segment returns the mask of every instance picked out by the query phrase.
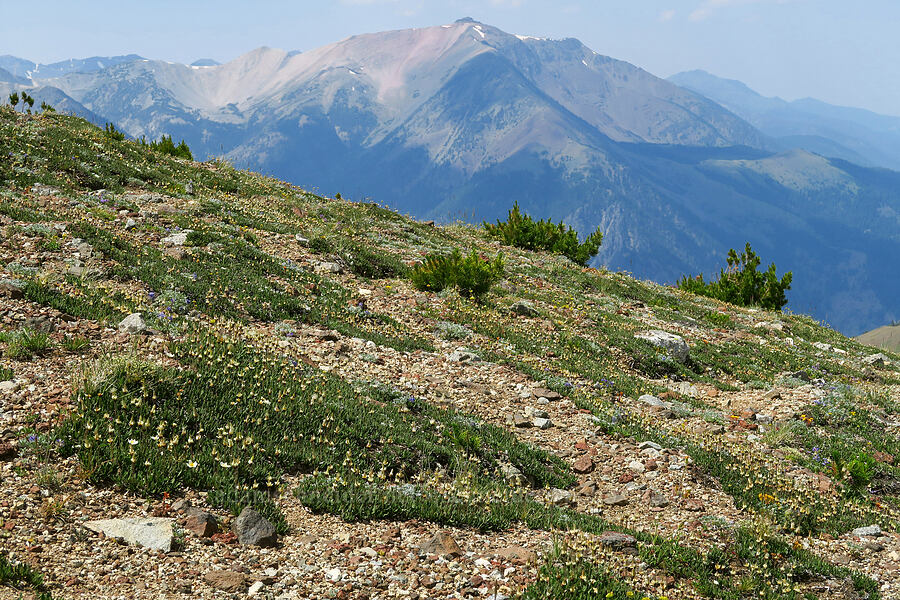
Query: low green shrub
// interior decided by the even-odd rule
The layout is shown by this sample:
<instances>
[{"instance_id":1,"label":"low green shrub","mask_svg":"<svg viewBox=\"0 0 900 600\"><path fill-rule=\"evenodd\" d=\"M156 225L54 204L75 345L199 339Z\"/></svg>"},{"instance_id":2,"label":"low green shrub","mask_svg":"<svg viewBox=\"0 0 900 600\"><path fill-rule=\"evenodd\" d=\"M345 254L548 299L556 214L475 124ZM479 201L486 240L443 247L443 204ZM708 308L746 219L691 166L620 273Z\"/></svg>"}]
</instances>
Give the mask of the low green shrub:
<instances>
[{"instance_id":1,"label":"low green shrub","mask_svg":"<svg viewBox=\"0 0 900 600\"><path fill-rule=\"evenodd\" d=\"M87 369L75 389L76 410L58 431L64 455L77 453L92 482L113 482L128 490L154 496L188 487L208 491L216 504L237 511L250 504L279 518L272 500L285 473L321 471L345 480L373 477L382 483L411 484L438 471L450 478L474 477L479 486L491 485L502 463L511 463L538 487L570 487L576 481L562 460L523 443L505 429L477 422L466 415L371 387L363 389L304 365L296 360L272 355L220 334L198 331L171 346L178 368L164 368L134 359L105 360Z\"/></svg>"},{"instance_id":2,"label":"low green shrub","mask_svg":"<svg viewBox=\"0 0 900 600\"><path fill-rule=\"evenodd\" d=\"M407 266L396 256L379 249L374 250L366 245L354 243L348 240L341 244L337 253L343 260L354 274L370 279L379 279L405 276L408 270Z\"/></svg>"},{"instance_id":3,"label":"low green shrub","mask_svg":"<svg viewBox=\"0 0 900 600\"><path fill-rule=\"evenodd\" d=\"M498 254L492 261L483 257L473 250L470 254L464 257L457 248L449 255L431 255L426 258L425 262L414 268L409 275L412 284L419 290L439 292L448 287L457 287L461 295L476 298L480 298L489 291L491 286L502 278L504 271L504 263L502 254Z\"/></svg>"},{"instance_id":4,"label":"low green shrub","mask_svg":"<svg viewBox=\"0 0 900 600\"><path fill-rule=\"evenodd\" d=\"M730 250L727 259L728 267L720 271L719 279L715 281L705 282L702 274L695 277L686 275L678 282L678 288L689 292L713 298L741 306L756 306L770 310L781 310L787 303L785 292L791 288L792 272L785 273L779 280L776 274L776 267L773 262L764 273L757 270L762 260L751 250L751 245L747 243L743 252L739 256L734 249Z\"/></svg>"},{"instance_id":5,"label":"low green shrub","mask_svg":"<svg viewBox=\"0 0 900 600\"><path fill-rule=\"evenodd\" d=\"M0 587L11 587L18 590L27 590L35 592L35 597L39 600L50 600L51 596L50 593L45 591L45 586L42 575L26 563L13 561L8 558L5 553L0 553Z\"/></svg>"},{"instance_id":6,"label":"low green shrub","mask_svg":"<svg viewBox=\"0 0 900 600\"><path fill-rule=\"evenodd\" d=\"M590 235L583 243L579 243L577 232L562 223L553 224L550 220L535 221L528 215L522 213L516 201L506 221L497 221L496 225L484 222L483 226L489 235L500 240L509 245L530 250L544 250L563 255L583 266L596 255L602 242L603 235L599 229Z\"/></svg>"}]
</instances>

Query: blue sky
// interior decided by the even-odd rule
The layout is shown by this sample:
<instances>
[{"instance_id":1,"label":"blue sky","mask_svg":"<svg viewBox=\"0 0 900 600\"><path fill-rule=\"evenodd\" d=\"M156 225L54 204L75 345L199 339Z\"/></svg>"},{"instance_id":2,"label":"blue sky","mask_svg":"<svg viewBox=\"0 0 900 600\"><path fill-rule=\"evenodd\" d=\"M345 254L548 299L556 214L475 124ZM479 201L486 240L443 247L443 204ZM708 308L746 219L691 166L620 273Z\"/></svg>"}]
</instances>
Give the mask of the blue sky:
<instances>
[{"instance_id":1,"label":"blue sky","mask_svg":"<svg viewBox=\"0 0 900 600\"><path fill-rule=\"evenodd\" d=\"M467 15L512 33L558 38L574 36L599 53L626 60L662 77L699 67L721 76L740 79L764 95L777 95L787 99L808 97L900 116L900 47L897 30L900 25L900 3L896 0L868 0L856 3L838 0L335 0L329 2L262 0L252 2L229 0L133 0L103 1L43 0L38 4L0 0L0 54L11 54L43 63L75 57L137 53L147 57L188 63L203 56L225 61L262 45L293 50L307 50L357 33L442 24Z\"/></svg>"}]
</instances>

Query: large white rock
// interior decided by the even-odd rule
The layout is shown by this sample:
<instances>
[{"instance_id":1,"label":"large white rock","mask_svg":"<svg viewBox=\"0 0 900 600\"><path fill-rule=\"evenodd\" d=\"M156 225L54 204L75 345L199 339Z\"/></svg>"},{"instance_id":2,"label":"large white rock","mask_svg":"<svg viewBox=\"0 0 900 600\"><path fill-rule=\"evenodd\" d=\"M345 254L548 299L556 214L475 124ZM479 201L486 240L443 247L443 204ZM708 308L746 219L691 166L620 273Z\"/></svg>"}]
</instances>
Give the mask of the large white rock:
<instances>
[{"instance_id":1,"label":"large white rock","mask_svg":"<svg viewBox=\"0 0 900 600\"><path fill-rule=\"evenodd\" d=\"M889 357L882 353L877 353L868 356L863 359L864 363L871 366L882 367L890 365L890 361Z\"/></svg>"},{"instance_id":2,"label":"large white rock","mask_svg":"<svg viewBox=\"0 0 900 600\"><path fill-rule=\"evenodd\" d=\"M147 330L147 326L142 317L141 313L132 313L123 319L118 326L119 331L125 332L131 334L140 334Z\"/></svg>"},{"instance_id":3,"label":"large white rock","mask_svg":"<svg viewBox=\"0 0 900 600\"><path fill-rule=\"evenodd\" d=\"M688 360L690 348L682 337L674 334L659 330L652 330L635 334L636 338L644 339L664 352L669 357L679 362L684 362Z\"/></svg>"},{"instance_id":4,"label":"large white rock","mask_svg":"<svg viewBox=\"0 0 900 600\"><path fill-rule=\"evenodd\" d=\"M86 528L97 533L102 533L107 537L123 539L125 542L168 553L172 547L173 538L172 519L156 517L146 517L145 518L111 519L91 521L85 524Z\"/></svg>"},{"instance_id":5,"label":"large white rock","mask_svg":"<svg viewBox=\"0 0 900 600\"><path fill-rule=\"evenodd\" d=\"M165 245L179 247L184 245L187 241L188 234L192 233L194 231L187 229L177 233L173 234L162 239L161 242Z\"/></svg>"}]
</instances>

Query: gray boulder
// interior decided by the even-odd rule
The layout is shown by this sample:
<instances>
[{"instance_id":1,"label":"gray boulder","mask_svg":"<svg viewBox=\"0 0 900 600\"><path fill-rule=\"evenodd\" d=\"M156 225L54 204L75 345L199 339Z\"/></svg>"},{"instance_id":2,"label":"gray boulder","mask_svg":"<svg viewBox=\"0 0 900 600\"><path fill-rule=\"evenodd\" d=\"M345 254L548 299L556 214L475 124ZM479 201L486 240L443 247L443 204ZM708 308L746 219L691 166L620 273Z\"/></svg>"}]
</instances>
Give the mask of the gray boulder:
<instances>
[{"instance_id":1,"label":"gray boulder","mask_svg":"<svg viewBox=\"0 0 900 600\"><path fill-rule=\"evenodd\" d=\"M559 506L563 506L575 504L574 494L570 491L557 488L550 489L549 498L548 498L551 504Z\"/></svg>"},{"instance_id":2,"label":"gray boulder","mask_svg":"<svg viewBox=\"0 0 900 600\"><path fill-rule=\"evenodd\" d=\"M890 364L890 360L885 354L881 353L877 353L868 356L863 359L863 361L866 365L878 367L883 367Z\"/></svg>"},{"instance_id":3,"label":"gray boulder","mask_svg":"<svg viewBox=\"0 0 900 600\"><path fill-rule=\"evenodd\" d=\"M478 362L482 359L475 353L463 350L458 350L451 353L448 357L449 362L467 363L471 363Z\"/></svg>"},{"instance_id":4,"label":"gray boulder","mask_svg":"<svg viewBox=\"0 0 900 600\"><path fill-rule=\"evenodd\" d=\"M233 524L232 529L236 535L240 544L264 547L269 547L274 546L277 542L277 535L274 525L261 514L250 507L245 507Z\"/></svg>"},{"instance_id":5,"label":"gray boulder","mask_svg":"<svg viewBox=\"0 0 900 600\"><path fill-rule=\"evenodd\" d=\"M636 334L635 337L647 341L661 350L670 358L679 362L686 362L689 356L690 349L688 345L682 337L674 334L659 330L652 330Z\"/></svg>"},{"instance_id":6,"label":"gray boulder","mask_svg":"<svg viewBox=\"0 0 900 600\"><path fill-rule=\"evenodd\" d=\"M126 317L119 323L118 328L119 331L134 335L143 333L148 329L146 324L143 319L141 313L132 313Z\"/></svg>"},{"instance_id":7,"label":"gray boulder","mask_svg":"<svg viewBox=\"0 0 900 600\"><path fill-rule=\"evenodd\" d=\"M531 302L524 300L519 300L509 307L510 312L521 316L530 317L536 317L540 314L536 307Z\"/></svg>"},{"instance_id":8,"label":"gray boulder","mask_svg":"<svg viewBox=\"0 0 900 600\"><path fill-rule=\"evenodd\" d=\"M169 552L172 548L173 538L172 519L156 517L147 517L145 518L110 519L90 521L85 524L86 528L96 533L102 533L107 537L121 539L130 544L137 545L164 552Z\"/></svg>"},{"instance_id":9,"label":"gray boulder","mask_svg":"<svg viewBox=\"0 0 900 600\"><path fill-rule=\"evenodd\" d=\"M192 230L184 230L180 232L173 234L162 239L161 242L165 245L179 247L184 245L187 241L188 234L192 233Z\"/></svg>"},{"instance_id":10,"label":"gray boulder","mask_svg":"<svg viewBox=\"0 0 900 600\"><path fill-rule=\"evenodd\" d=\"M882 535L882 529L877 525L872 525L868 526L862 527L855 529L851 532L853 536L858 537L877 537Z\"/></svg>"},{"instance_id":11,"label":"gray boulder","mask_svg":"<svg viewBox=\"0 0 900 600\"><path fill-rule=\"evenodd\" d=\"M672 403L661 400L657 397L653 395L648 394L644 394L638 398L639 401L650 406L670 410L674 407Z\"/></svg>"}]
</instances>

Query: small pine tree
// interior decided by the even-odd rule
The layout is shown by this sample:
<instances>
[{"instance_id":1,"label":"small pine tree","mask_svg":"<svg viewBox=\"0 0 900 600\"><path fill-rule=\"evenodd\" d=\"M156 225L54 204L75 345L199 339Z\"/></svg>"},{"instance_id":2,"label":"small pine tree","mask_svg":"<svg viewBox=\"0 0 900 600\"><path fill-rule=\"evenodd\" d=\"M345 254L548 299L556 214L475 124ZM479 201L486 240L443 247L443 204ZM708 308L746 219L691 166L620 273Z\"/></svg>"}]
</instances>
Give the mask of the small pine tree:
<instances>
[{"instance_id":1,"label":"small pine tree","mask_svg":"<svg viewBox=\"0 0 900 600\"><path fill-rule=\"evenodd\" d=\"M148 144L150 149L165 154L188 160L193 160L192 154L184 139L176 146L173 141L172 137L167 135L162 135L158 141L152 141Z\"/></svg>"},{"instance_id":2,"label":"small pine tree","mask_svg":"<svg viewBox=\"0 0 900 600\"><path fill-rule=\"evenodd\" d=\"M757 306L770 310L781 310L787 303L785 292L791 288L792 272L785 273L779 281L774 263L770 264L767 270L762 272L758 270L761 260L755 253L748 242L739 256L734 248L730 250L727 259L728 269L722 269L718 280L705 282L702 274L695 277L685 275L678 283L679 288L696 294L710 297L741 306Z\"/></svg>"},{"instance_id":3,"label":"small pine tree","mask_svg":"<svg viewBox=\"0 0 900 600\"><path fill-rule=\"evenodd\" d=\"M463 256L458 249L454 249L450 255L431 255L409 273L409 277L414 287L424 291L439 292L448 287L455 286L463 296L478 300L488 292L493 284L502 279L504 272L504 261L501 253L492 260L482 257L473 250L469 255Z\"/></svg>"},{"instance_id":4,"label":"small pine tree","mask_svg":"<svg viewBox=\"0 0 900 600\"><path fill-rule=\"evenodd\" d=\"M47 103L42 101L40 107L42 111L43 112L47 113L51 113L56 112L54 108L50 105Z\"/></svg>"},{"instance_id":5,"label":"small pine tree","mask_svg":"<svg viewBox=\"0 0 900 600\"><path fill-rule=\"evenodd\" d=\"M603 235L599 229L590 235L583 243L579 243L577 232L562 223L554 224L549 220L534 221L529 215L522 213L516 201L505 222L497 220L496 225L485 222L483 225L488 234L512 246L532 250L545 250L563 255L579 264L584 265L597 254L602 241Z\"/></svg>"},{"instance_id":6,"label":"small pine tree","mask_svg":"<svg viewBox=\"0 0 900 600\"><path fill-rule=\"evenodd\" d=\"M15 108L18 104L20 100L19 95L17 92L12 92L9 96L9 101L11 106L15 109Z\"/></svg>"},{"instance_id":7,"label":"small pine tree","mask_svg":"<svg viewBox=\"0 0 900 600\"><path fill-rule=\"evenodd\" d=\"M125 139L125 134L116 128L114 124L107 122L104 128L104 133L107 138L113 140L117 141L121 141Z\"/></svg>"},{"instance_id":8,"label":"small pine tree","mask_svg":"<svg viewBox=\"0 0 900 600\"><path fill-rule=\"evenodd\" d=\"M23 91L22 95L23 105L23 112L25 109L25 103L28 107L27 112L30 114L35 101L34 98L29 95Z\"/></svg>"}]
</instances>

